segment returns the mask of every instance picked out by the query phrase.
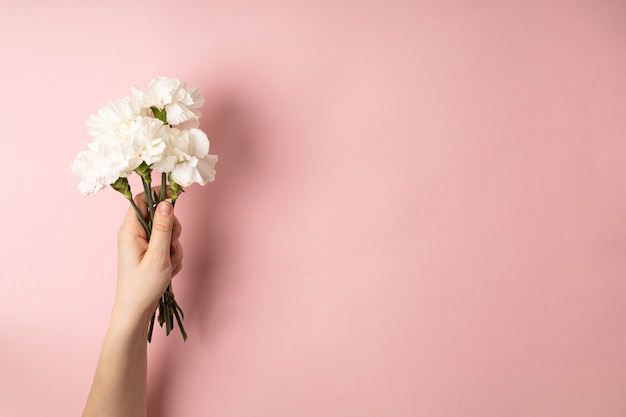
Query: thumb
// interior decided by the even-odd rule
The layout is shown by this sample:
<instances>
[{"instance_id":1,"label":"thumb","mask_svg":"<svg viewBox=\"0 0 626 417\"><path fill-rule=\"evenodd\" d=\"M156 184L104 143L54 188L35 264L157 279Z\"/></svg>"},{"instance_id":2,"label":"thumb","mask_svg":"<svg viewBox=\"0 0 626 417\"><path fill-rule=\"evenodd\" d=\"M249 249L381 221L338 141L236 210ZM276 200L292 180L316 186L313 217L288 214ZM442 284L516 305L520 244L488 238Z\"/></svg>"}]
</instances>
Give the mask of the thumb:
<instances>
[{"instance_id":1,"label":"thumb","mask_svg":"<svg viewBox=\"0 0 626 417\"><path fill-rule=\"evenodd\" d=\"M172 233L174 221L173 210L172 204L167 201L163 201L157 206L154 217L149 245L147 253L153 256L169 259Z\"/></svg>"}]
</instances>

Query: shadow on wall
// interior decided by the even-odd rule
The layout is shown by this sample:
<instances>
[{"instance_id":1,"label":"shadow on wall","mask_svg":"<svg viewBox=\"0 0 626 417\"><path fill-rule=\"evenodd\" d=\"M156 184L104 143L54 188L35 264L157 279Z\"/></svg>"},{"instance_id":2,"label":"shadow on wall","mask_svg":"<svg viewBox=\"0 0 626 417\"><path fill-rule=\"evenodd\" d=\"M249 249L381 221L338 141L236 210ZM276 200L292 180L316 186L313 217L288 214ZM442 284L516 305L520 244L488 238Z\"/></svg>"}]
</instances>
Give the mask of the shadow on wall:
<instances>
[{"instance_id":1,"label":"shadow on wall","mask_svg":"<svg viewBox=\"0 0 626 417\"><path fill-rule=\"evenodd\" d=\"M228 233L228 222L236 219L226 220L234 195L250 188L255 169L255 151L259 133L259 125L252 115L258 114L237 89L227 89L208 98L203 108L201 127L208 135L211 142L210 153L218 155L216 181L207 185L201 192L190 192L182 196L181 201L185 206L186 213L183 225L183 234L191 237L185 245L184 282L177 286L185 293L183 308L187 317L193 317L193 322L185 326L191 338L206 339L211 333L211 314L219 289L223 285L222 266L232 249ZM150 377L148 391L148 408L150 417L167 417L164 413L170 395L170 382L187 356L182 352L176 352L176 345L168 343L163 354L165 360L150 364ZM176 328L170 337L180 337ZM203 93L211 89L202 87Z\"/></svg>"}]
</instances>

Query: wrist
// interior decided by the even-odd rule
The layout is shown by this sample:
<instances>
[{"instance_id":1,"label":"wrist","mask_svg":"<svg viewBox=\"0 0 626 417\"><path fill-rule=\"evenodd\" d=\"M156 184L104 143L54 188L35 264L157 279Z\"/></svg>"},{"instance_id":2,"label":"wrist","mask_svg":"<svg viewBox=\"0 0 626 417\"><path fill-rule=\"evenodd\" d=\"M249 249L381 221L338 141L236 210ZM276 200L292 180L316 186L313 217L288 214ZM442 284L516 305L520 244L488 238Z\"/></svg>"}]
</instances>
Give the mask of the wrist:
<instances>
[{"instance_id":1,"label":"wrist","mask_svg":"<svg viewBox=\"0 0 626 417\"><path fill-rule=\"evenodd\" d=\"M130 332L137 333L145 333L147 339L148 326L155 309L149 309L141 308L125 303L121 303L116 300L114 304L111 316L110 326Z\"/></svg>"}]
</instances>

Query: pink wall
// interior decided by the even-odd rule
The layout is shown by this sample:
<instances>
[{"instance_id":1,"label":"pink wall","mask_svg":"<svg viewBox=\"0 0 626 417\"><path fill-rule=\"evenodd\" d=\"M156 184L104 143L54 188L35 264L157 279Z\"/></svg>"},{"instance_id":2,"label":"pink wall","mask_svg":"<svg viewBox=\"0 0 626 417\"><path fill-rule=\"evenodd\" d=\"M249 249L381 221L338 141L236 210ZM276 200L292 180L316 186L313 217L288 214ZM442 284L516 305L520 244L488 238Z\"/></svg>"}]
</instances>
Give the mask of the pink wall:
<instances>
[{"instance_id":1,"label":"pink wall","mask_svg":"<svg viewBox=\"0 0 626 417\"><path fill-rule=\"evenodd\" d=\"M216 183L188 189L176 209L184 227L186 266L174 285L187 315L188 343L158 335L150 350L150 400L152 417L484 416L625 416L626 408L626 4L620 0L568 1L254 1L250 0L178 1L43 2L31 0L4 5L0 19L3 208L1 212L0 417L79 415L91 381L112 301L115 275L115 236L127 203L110 189L83 200L68 165L88 141L84 121L108 100L120 98L157 75L175 76L204 89L203 125L220 159Z\"/></svg>"}]
</instances>

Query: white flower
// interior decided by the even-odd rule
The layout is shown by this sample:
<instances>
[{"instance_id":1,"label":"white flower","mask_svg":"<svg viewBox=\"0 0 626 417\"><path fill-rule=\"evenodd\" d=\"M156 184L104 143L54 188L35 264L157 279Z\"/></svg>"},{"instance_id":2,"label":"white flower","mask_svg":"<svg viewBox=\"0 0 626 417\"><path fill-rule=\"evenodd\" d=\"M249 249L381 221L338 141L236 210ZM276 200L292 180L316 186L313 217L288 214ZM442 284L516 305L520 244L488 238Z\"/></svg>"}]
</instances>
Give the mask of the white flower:
<instances>
[{"instance_id":1,"label":"white flower","mask_svg":"<svg viewBox=\"0 0 626 417\"><path fill-rule=\"evenodd\" d=\"M162 110L166 110L167 123L174 126L187 121L197 119L202 115L198 109L204 104L204 99L199 88L186 90L186 84L177 79L171 79L164 77L160 77L152 80L148 87L148 91L145 92L136 87L133 87L133 94L145 109L154 106Z\"/></svg>"},{"instance_id":2,"label":"white flower","mask_svg":"<svg viewBox=\"0 0 626 417\"><path fill-rule=\"evenodd\" d=\"M161 160L166 146L165 138L168 134L168 127L159 120L151 117L139 117L123 129L120 129L117 134L118 140L128 143L129 147L121 148L127 151L125 157L135 162L130 162L130 166L136 163L135 168L143 162L150 165Z\"/></svg>"},{"instance_id":3,"label":"white flower","mask_svg":"<svg viewBox=\"0 0 626 417\"><path fill-rule=\"evenodd\" d=\"M127 177L138 165L135 158L129 158L128 155L132 153L132 148L120 141L113 134L107 134L99 137L88 145L89 150L80 152L72 163L71 168L74 175L80 179L78 187L80 192L84 196L97 192L107 185L111 184L121 177Z\"/></svg>"},{"instance_id":4,"label":"white flower","mask_svg":"<svg viewBox=\"0 0 626 417\"><path fill-rule=\"evenodd\" d=\"M167 145L161 161L156 162L153 166L163 172L171 173L172 178L175 182L184 187L196 183L204 185L215 180L215 166L218 160L217 156L208 154L210 144L206 135L202 130L195 128L184 130L180 130L175 128L171 128L167 140Z\"/></svg>"},{"instance_id":5,"label":"white flower","mask_svg":"<svg viewBox=\"0 0 626 417\"><path fill-rule=\"evenodd\" d=\"M78 187L83 196L96 193L105 186L114 183L119 177L127 177L143 162L150 165L161 159L166 145L165 138L168 132L166 126L160 121L151 117L139 117L123 123L117 128L99 136L88 145L88 150L79 153L71 166L73 174L81 180Z\"/></svg>"},{"instance_id":6,"label":"white flower","mask_svg":"<svg viewBox=\"0 0 626 417\"><path fill-rule=\"evenodd\" d=\"M194 183L203 185L215 179L215 166L217 162L217 156L209 154L209 141L205 133L198 128L199 109L205 101L198 87L186 91L185 84L176 79L156 78L150 82L147 93L133 87L134 98L126 97L120 100L108 103L87 121L88 133L96 139L88 145L88 150L79 153L71 166L72 171L80 180L79 189L83 196L97 192L106 186L115 183L118 179L127 177L143 163L154 169L170 174L173 181L182 186L188 186ZM167 116L166 124L161 119L163 110Z\"/></svg>"},{"instance_id":7,"label":"white flower","mask_svg":"<svg viewBox=\"0 0 626 417\"><path fill-rule=\"evenodd\" d=\"M87 131L90 136L97 137L112 132L124 127L139 116L147 116L147 109L142 108L140 103L135 98L126 97L116 101L107 103L103 108L99 110L97 114L90 116L87 121Z\"/></svg>"}]
</instances>

